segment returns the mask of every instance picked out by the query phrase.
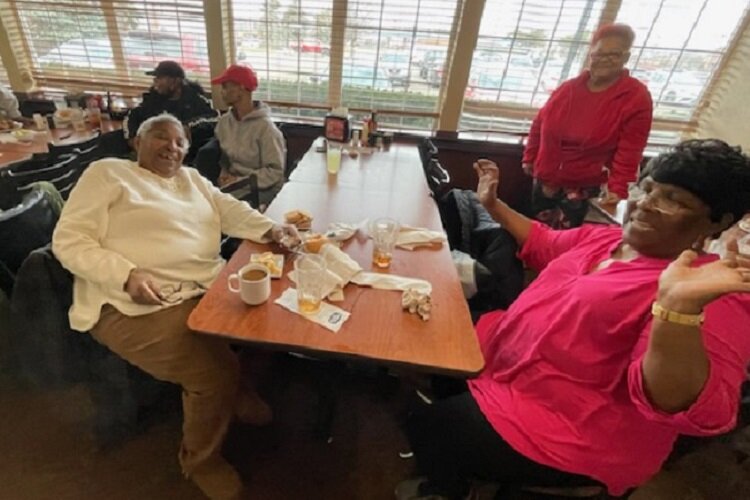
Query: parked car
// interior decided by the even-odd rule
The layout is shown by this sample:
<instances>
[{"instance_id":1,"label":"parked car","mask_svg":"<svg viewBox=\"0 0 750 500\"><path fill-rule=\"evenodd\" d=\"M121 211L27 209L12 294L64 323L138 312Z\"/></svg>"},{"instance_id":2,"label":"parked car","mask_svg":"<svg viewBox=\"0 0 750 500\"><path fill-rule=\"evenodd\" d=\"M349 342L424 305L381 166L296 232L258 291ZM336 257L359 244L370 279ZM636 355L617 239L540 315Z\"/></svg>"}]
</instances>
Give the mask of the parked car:
<instances>
[{"instance_id":1,"label":"parked car","mask_svg":"<svg viewBox=\"0 0 750 500\"><path fill-rule=\"evenodd\" d=\"M378 65L385 72L393 87L407 87L409 79L409 58L408 54L402 53L386 53L381 55L379 60Z\"/></svg>"},{"instance_id":2,"label":"parked car","mask_svg":"<svg viewBox=\"0 0 750 500\"><path fill-rule=\"evenodd\" d=\"M293 41L289 43L289 48L296 51L303 53L314 53L326 55L330 54L330 46L317 39L310 39L312 40Z\"/></svg>"},{"instance_id":3,"label":"parked car","mask_svg":"<svg viewBox=\"0 0 750 500\"><path fill-rule=\"evenodd\" d=\"M50 65L61 65L79 68L114 69L113 55L110 43L108 39L74 39L65 42L54 48L46 54L38 59L38 63L43 66Z\"/></svg>"},{"instance_id":4,"label":"parked car","mask_svg":"<svg viewBox=\"0 0 750 500\"><path fill-rule=\"evenodd\" d=\"M429 50L425 52L419 64L420 77L426 81L431 87L439 87L441 83L443 71L445 66L445 62L447 55L447 49L437 49L433 50Z\"/></svg>"},{"instance_id":5,"label":"parked car","mask_svg":"<svg viewBox=\"0 0 750 500\"><path fill-rule=\"evenodd\" d=\"M128 67L132 69L146 70L154 68L161 60L175 60L187 71L206 74L210 73L205 40L200 39L187 34L181 36L165 33L146 31L130 31L123 40L123 50Z\"/></svg>"}]
</instances>

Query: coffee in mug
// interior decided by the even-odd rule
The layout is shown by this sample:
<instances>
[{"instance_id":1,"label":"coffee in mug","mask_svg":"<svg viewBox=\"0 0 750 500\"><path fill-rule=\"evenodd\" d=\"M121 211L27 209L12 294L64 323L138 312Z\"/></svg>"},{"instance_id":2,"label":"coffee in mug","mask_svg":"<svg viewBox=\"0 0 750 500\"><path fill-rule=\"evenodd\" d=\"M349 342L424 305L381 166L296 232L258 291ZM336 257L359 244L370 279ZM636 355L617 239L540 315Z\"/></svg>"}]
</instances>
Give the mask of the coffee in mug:
<instances>
[{"instance_id":1,"label":"coffee in mug","mask_svg":"<svg viewBox=\"0 0 750 500\"><path fill-rule=\"evenodd\" d=\"M264 279L268 273L266 271L259 269L251 269L242 274L242 279L248 281L258 281Z\"/></svg>"},{"instance_id":2,"label":"coffee in mug","mask_svg":"<svg viewBox=\"0 0 750 500\"><path fill-rule=\"evenodd\" d=\"M228 286L229 290L235 293L239 293L242 300L249 305L258 305L264 303L270 296L271 287L270 282L270 276L267 269L263 264L251 263L240 269L237 273L231 274L228 278Z\"/></svg>"}]
</instances>

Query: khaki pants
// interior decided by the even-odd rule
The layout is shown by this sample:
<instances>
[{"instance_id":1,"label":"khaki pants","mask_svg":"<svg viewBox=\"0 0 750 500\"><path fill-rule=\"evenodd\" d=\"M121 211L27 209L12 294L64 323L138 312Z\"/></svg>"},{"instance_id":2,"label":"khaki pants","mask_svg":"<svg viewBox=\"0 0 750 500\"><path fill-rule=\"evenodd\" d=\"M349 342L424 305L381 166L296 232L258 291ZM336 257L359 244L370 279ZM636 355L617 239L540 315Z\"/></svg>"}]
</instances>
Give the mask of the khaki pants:
<instances>
[{"instance_id":1,"label":"khaki pants","mask_svg":"<svg viewBox=\"0 0 750 500\"><path fill-rule=\"evenodd\" d=\"M198 298L143 316L130 317L124 315L111 306L105 304L98 324L90 331L94 338L127 361L158 379L178 384L183 388L182 398L184 415L183 436L179 457L184 474L194 480L209 498L233 498L240 494L242 483L236 472L220 455L221 447L234 412L239 386L239 363L226 342L196 334L187 328L187 318L198 302Z\"/></svg>"}]
</instances>

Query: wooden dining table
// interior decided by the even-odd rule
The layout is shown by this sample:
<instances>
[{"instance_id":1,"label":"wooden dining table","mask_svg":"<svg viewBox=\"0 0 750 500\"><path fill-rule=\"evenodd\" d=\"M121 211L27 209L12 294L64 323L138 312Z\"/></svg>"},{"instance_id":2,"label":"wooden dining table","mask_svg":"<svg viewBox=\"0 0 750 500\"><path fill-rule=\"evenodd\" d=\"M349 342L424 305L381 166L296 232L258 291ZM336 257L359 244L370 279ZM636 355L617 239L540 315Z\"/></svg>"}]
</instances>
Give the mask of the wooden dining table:
<instances>
[{"instance_id":1,"label":"wooden dining table","mask_svg":"<svg viewBox=\"0 0 750 500\"><path fill-rule=\"evenodd\" d=\"M33 133L29 141L7 142L0 142L0 169L19 161L30 158L34 154L49 152L49 143L59 146L83 142L92 138L97 132L104 133L122 128L122 121L110 120L103 120L99 127L93 127L87 123L85 130L77 131L70 126L40 131L33 128L24 129ZM0 134L10 134L10 132L0 132Z\"/></svg>"},{"instance_id":2,"label":"wooden dining table","mask_svg":"<svg viewBox=\"0 0 750 500\"><path fill-rule=\"evenodd\" d=\"M432 316L426 321L401 309L401 291L375 289L349 284L344 289L344 300L333 304L352 314L336 334L298 314L289 311L274 302L291 284L286 274L292 269L293 254L286 253L283 275L272 283L270 300L259 306L249 306L227 288L227 277L249 262L251 254L268 251L284 253L278 246L244 241L190 316L188 323L191 329L204 334L276 349L298 351L336 359L359 359L387 365L404 366L433 373L466 376L477 374L484 365L469 312L447 244L409 250L395 249L390 269L378 270L371 265L372 241L360 232L343 244L342 250L359 263L363 270L424 279L432 284ZM280 222L285 212L294 209L305 209L313 215L312 230L323 232L331 222L360 223L364 220L385 216L396 218L401 224L441 231L439 211L427 188L416 145L394 145L387 151L376 151L369 157L345 158L337 175L326 174L326 154L315 151L315 144L305 155L292 176L268 208L266 215Z\"/></svg>"}]
</instances>

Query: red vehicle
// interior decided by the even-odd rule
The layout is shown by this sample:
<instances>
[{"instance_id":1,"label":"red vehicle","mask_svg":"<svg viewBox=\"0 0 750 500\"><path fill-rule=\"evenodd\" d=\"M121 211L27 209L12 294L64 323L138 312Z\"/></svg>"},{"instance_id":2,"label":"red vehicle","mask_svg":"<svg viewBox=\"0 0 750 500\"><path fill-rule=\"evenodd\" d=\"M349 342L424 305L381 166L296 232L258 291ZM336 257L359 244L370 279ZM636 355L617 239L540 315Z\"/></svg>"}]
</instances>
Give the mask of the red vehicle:
<instances>
[{"instance_id":1,"label":"red vehicle","mask_svg":"<svg viewBox=\"0 0 750 500\"><path fill-rule=\"evenodd\" d=\"M123 51L129 68L146 70L153 69L161 60L176 60L187 72L208 74L210 72L207 54L207 48L205 40L201 40L185 34L181 36L162 33L155 33L147 31L133 31L128 33L123 42Z\"/></svg>"},{"instance_id":2,"label":"red vehicle","mask_svg":"<svg viewBox=\"0 0 750 500\"><path fill-rule=\"evenodd\" d=\"M316 53L324 55L328 55L330 51L330 47L319 40L312 39L314 40L291 41L288 48L304 53Z\"/></svg>"}]
</instances>

